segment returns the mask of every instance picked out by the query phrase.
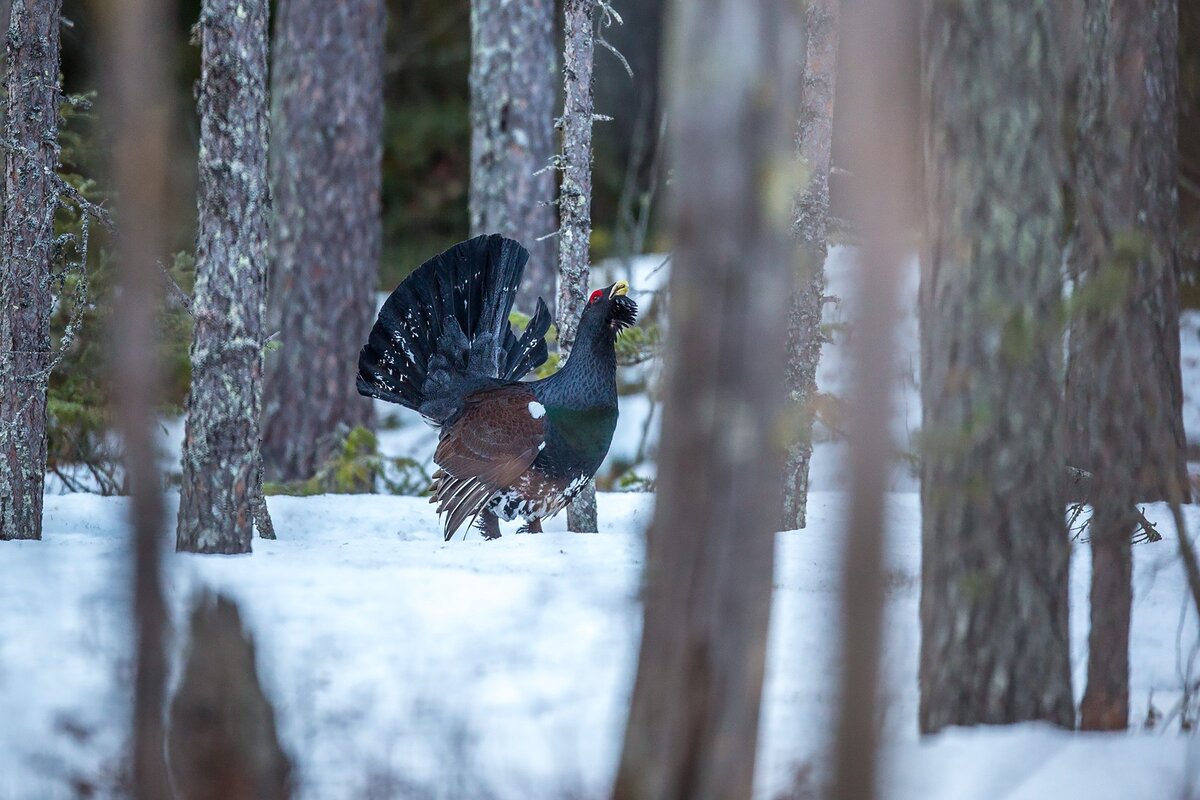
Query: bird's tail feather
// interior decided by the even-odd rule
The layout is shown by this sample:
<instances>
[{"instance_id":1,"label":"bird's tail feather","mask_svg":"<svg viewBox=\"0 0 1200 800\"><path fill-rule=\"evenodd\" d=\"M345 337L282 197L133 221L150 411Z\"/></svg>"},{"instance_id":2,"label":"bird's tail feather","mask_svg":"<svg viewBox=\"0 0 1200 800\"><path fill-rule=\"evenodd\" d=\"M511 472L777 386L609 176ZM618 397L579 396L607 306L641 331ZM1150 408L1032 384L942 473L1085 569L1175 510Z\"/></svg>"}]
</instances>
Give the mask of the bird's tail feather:
<instances>
[{"instance_id":1,"label":"bird's tail feather","mask_svg":"<svg viewBox=\"0 0 1200 800\"><path fill-rule=\"evenodd\" d=\"M548 350L544 339L551 317L542 299L520 339L512 333L508 320L529 254L518 242L493 233L462 242L424 263L399 285L386 301L359 357L357 388L361 394L401 404L440 424L456 411L464 394L485 379L517 380L546 361Z\"/></svg>"}]
</instances>

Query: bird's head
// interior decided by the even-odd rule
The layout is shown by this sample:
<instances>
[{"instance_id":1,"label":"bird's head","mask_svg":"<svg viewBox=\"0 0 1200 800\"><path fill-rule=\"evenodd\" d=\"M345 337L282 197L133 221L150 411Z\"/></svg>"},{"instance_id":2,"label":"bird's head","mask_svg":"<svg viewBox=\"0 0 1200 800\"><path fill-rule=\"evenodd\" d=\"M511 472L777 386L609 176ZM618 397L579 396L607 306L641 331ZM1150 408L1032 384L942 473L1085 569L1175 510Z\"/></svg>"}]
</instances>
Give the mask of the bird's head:
<instances>
[{"instance_id":1,"label":"bird's head","mask_svg":"<svg viewBox=\"0 0 1200 800\"><path fill-rule=\"evenodd\" d=\"M625 328L635 324L637 316L637 303L628 296L629 286L626 281L620 280L609 286L592 292L583 313L585 318L595 319L603 329L607 329L614 335Z\"/></svg>"}]
</instances>

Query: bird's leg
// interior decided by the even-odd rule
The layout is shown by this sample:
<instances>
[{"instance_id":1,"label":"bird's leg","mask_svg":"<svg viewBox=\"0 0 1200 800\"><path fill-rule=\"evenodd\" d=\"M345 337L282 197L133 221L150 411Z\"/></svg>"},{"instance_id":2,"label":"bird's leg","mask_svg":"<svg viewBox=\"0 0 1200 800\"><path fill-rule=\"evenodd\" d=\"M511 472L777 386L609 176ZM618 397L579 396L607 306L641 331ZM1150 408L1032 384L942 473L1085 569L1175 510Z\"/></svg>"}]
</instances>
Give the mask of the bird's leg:
<instances>
[{"instance_id":1,"label":"bird's leg","mask_svg":"<svg viewBox=\"0 0 1200 800\"><path fill-rule=\"evenodd\" d=\"M542 533L541 518L536 517L529 520L518 529L517 533L522 533L537 534Z\"/></svg>"},{"instance_id":2,"label":"bird's leg","mask_svg":"<svg viewBox=\"0 0 1200 800\"><path fill-rule=\"evenodd\" d=\"M483 537L488 540L493 540L501 537L501 532L499 527L497 515L489 509L484 509L480 513L476 522L476 526L480 531Z\"/></svg>"}]
</instances>

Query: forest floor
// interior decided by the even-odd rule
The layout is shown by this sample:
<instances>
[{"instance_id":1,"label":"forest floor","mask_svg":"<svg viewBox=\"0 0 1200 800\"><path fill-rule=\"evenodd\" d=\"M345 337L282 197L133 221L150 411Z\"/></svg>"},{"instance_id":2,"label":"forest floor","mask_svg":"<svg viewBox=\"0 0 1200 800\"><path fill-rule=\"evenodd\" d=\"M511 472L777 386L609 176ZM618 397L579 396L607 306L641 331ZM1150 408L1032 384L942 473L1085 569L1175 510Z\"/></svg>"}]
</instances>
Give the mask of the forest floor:
<instances>
[{"instance_id":1,"label":"forest floor","mask_svg":"<svg viewBox=\"0 0 1200 800\"><path fill-rule=\"evenodd\" d=\"M165 565L177 647L181 645L187 602L205 585L235 597L258 644L258 659L286 747L295 760L301 798L603 798L615 764L641 627L637 598L643 555L642 532L653 510L650 494L602 494L600 534L568 534L557 519L544 535L443 541L430 506L421 498L374 496L277 497L269 500L280 539L254 542L255 553L237 558L170 554ZM1165 538L1137 546L1132 654L1133 733L1075 735L1035 725L952 732L920 741L916 731L920 512L916 493L890 494L884 694L879 710L889 746L884 798L1195 798L1196 738L1179 734L1182 686L1195 685L1200 639L1176 558L1174 530L1162 505L1146 509ZM117 780L130 700L129 558L121 498L47 496L45 541L5 544L0 554L0 799L41 800L73 797L87 783L103 798ZM778 534L775 592L759 769L761 798L785 796L796 774L805 775L810 788L820 779L840 668L835 664L838 563L845 495L818 491L811 497L808 529ZM1072 649L1076 692L1082 692L1085 675L1088 561L1085 543L1076 545L1072 573ZM1188 525L1200 530L1200 508L1188 509Z\"/></svg>"}]
</instances>

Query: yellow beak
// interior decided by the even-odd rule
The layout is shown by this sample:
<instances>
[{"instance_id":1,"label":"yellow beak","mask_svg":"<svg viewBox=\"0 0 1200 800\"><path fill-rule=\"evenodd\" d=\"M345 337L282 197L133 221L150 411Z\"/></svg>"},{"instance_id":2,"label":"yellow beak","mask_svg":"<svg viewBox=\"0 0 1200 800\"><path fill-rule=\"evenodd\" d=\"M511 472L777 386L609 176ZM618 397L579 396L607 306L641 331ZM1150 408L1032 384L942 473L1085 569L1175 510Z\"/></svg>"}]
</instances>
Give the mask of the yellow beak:
<instances>
[{"instance_id":1,"label":"yellow beak","mask_svg":"<svg viewBox=\"0 0 1200 800\"><path fill-rule=\"evenodd\" d=\"M629 286L625 280L619 280L614 286L610 293L610 298L613 297L624 296L628 294Z\"/></svg>"}]
</instances>

